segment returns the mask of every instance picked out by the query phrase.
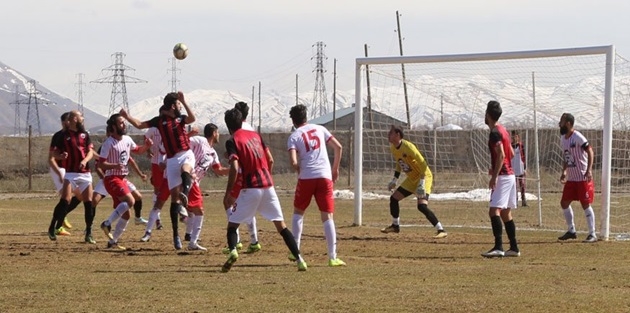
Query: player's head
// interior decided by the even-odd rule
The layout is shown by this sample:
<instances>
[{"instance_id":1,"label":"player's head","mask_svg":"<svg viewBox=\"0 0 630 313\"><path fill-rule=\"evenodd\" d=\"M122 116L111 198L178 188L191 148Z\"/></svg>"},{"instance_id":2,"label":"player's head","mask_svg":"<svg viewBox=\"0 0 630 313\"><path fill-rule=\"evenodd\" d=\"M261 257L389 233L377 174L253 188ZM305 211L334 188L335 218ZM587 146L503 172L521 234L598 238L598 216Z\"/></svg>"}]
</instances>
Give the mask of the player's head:
<instances>
[{"instance_id":1,"label":"player's head","mask_svg":"<svg viewBox=\"0 0 630 313\"><path fill-rule=\"evenodd\" d=\"M514 130L511 131L512 141L513 143L517 143L520 142L520 136L518 132Z\"/></svg>"},{"instance_id":2,"label":"player's head","mask_svg":"<svg viewBox=\"0 0 630 313\"><path fill-rule=\"evenodd\" d=\"M61 125L63 130L66 130L67 128L68 117L70 114L70 112L64 112L60 117Z\"/></svg>"},{"instance_id":3,"label":"player's head","mask_svg":"<svg viewBox=\"0 0 630 313\"><path fill-rule=\"evenodd\" d=\"M392 124L389 132L388 135L388 141L392 144L396 145L400 143L400 142L404 137L404 133L401 127Z\"/></svg>"},{"instance_id":4,"label":"player's head","mask_svg":"<svg viewBox=\"0 0 630 313\"><path fill-rule=\"evenodd\" d=\"M564 135L568 133L573 130L575 119L573 115L569 113L563 113L560 120L559 125L561 135Z\"/></svg>"},{"instance_id":5,"label":"player's head","mask_svg":"<svg viewBox=\"0 0 630 313\"><path fill-rule=\"evenodd\" d=\"M212 123L209 123L205 125L204 130L204 136L208 141L210 143L215 143L219 141L219 134L217 125L216 125Z\"/></svg>"},{"instance_id":6,"label":"player's head","mask_svg":"<svg viewBox=\"0 0 630 313\"><path fill-rule=\"evenodd\" d=\"M169 93L164 97L163 104L160 108L160 114L164 114L165 113L169 115L171 115L175 117L179 117L181 115L178 93L174 92L170 92L172 93Z\"/></svg>"},{"instance_id":7,"label":"player's head","mask_svg":"<svg viewBox=\"0 0 630 313\"><path fill-rule=\"evenodd\" d=\"M240 111L242 115L242 119L244 122L247 118L249 110L248 104L244 102L240 101L235 104L234 108Z\"/></svg>"},{"instance_id":8,"label":"player's head","mask_svg":"<svg viewBox=\"0 0 630 313\"><path fill-rule=\"evenodd\" d=\"M119 137L126 134L127 133L125 120L120 114L116 113L116 114L111 115L109 119L107 121L107 131L108 131L110 135L114 135L117 137Z\"/></svg>"},{"instance_id":9,"label":"player's head","mask_svg":"<svg viewBox=\"0 0 630 313\"><path fill-rule=\"evenodd\" d=\"M502 109L500 103L497 101L492 100L487 103L487 108L485 114L485 122L488 126L492 121L492 123L496 123L498 121L502 114Z\"/></svg>"},{"instance_id":10,"label":"player's head","mask_svg":"<svg viewBox=\"0 0 630 313\"><path fill-rule=\"evenodd\" d=\"M238 109L234 108L233 109L227 110L225 113L224 120L225 122L227 127L231 134L235 132L240 129L241 129L243 120L242 118L242 114Z\"/></svg>"},{"instance_id":11,"label":"player's head","mask_svg":"<svg viewBox=\"0 0 630 313\"><path fill-rule=\"evenodd\" d=\"M73 110L69 112L67 120L68 122L68 127L79 132L85 132L84 120L83 116L81 112L77 110Z\"/></svg>"},{"instance_id":12,"label":"player's head","mask_svg":"<svg viewBox=\"0 0 630 313\"><path fill-rule=\"evenodd\" d=\"M302 125L306 123L307 121L307 107L301 104L300 104L293 106L290 110L289 114L294 126L297 127Z\"/></svg>"}]
</instances>

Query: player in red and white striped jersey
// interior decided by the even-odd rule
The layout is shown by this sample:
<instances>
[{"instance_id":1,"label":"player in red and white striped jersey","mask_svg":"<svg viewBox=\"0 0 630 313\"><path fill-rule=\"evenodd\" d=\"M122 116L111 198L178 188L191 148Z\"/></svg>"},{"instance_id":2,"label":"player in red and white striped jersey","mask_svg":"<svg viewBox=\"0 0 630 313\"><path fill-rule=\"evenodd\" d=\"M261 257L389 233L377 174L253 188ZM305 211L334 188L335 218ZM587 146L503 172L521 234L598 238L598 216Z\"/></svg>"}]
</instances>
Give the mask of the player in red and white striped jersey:
<instances>
[{"instance_id":1,"label":"player in red and white striped jersey","mask_svg":"<svg viewBox=\"0 0 630 313\"><path fill-rule=\"evenodd\" d=\"M126 135L126 123L124 118L119 114L114 114L107 120L107 128L110 135L104 142L101 148L101 153L99 159L99 167L105 171L104 185L107 191L112 197L115 210L109 217L109 218L101 223L101 228L109 239L107 247L119 250L125 250L125 248L118 245L118 241L127 226L130 217L129 208L134 206L135 202L134 197L129 189L129 185L126 178L129 172L127 165L130 157L131 152L138 154L143 153L149 149L152 143L148 138L143 146L137 146L134 141L130 137ZM113 234L110 233L111 225L118 220Z\"/></svg>"},{"instance_id":2,"label":"player in red and white striped jersey","mask_svg":"<svg viewBox=\"0 0 630 313\"><path fill-rule=\"evenodd\" d=\"M149 216L145 234L145 236L147 231L150 234L155 224L157 229L161 229L161 224L160 213L163 206L170 195L170 191L168 188L168 182L165 175L164 170L166 159L164 148L162 144L162 138L157 128L152 127L147 130L144 137L153 140L153 145L149 151L149 155L151 159L151 177L150 181L153 187L153 191L152 200L153 206Z\"/></svg>"},{"instance_id":3,"label":"player in red and white striped jersey","mask_svg":"<svg viewBox=\"0 0 630 313\"><path fill-rule=\"evenodd\" d=\"M583 134L574 129L575 117L569 113L564 113L561 117L559 124L561 136L561 147L563 151L563 169L560 180L564 185L561 203L568 229L567 233L557 238L560 240L577 239L576 233L573 210L570 204L573 201L579 201L584 211L589 232L586 238L583 242L590 243L598 242L595 230L595 219L594 212L591 206L594 198L594 185L592 177L592 168L594 157L593 151L588 141Z\"/></svg>"},{"instance_id":4,"label":"player in red and white striped jersey","mask_svg":"<svg viewBox=\"0 0 630 313\"><path fill-rule=\"evenodd\" d=\"M295 130L288 138L287 143L291 165L298 172L298 181L295 192L294 203L294 211L292 221L292 232L299 249L303 227L304 213L314 196L318 206L325 236L329 260L328 266L343 266L347 264L337 257L337 245L336 230L333 218L334 211L333 184L339 177L339 168L342 152L342 147L338 140L323 126L307 123L307 108L303 105L296 105L290 109L290 114ZM334 150L334 157L332 167L329 160L326 145Z\"/></svg>"},{"instance_id":5,"label":"player in red and white striped jersey","mask_svg":"<svg viewBox=\"0 0 630 313\"><path fill-rule=\"evenodd\" d=\"M198 244L199 236L202 227L204 211L203 204L203 198L200 187L200 181L205 177L207 170L211 169L216 174L220 176L228 175L229 169L222 166L217 153L213 147L219 140L218 127L214 124L210 123L204 126L204 136L194 136L190 137L190 142L191 148L195 156L196 164L194 169L193 182L189 195L188 215L185 239L189 241L188 250L199 250L206 251L208 250Z\"/></svg>"},{"instance_id":6,"label":"player in red and white striped jersey","mask_svg":"<svg viewBox=\"0 0 630 313\"><path fill-rule=\"evenodd\" d=\"M502 114L502 109L500 103L496 101L488 101L485 117L485 122L490 129L488 145L491 156L491 163L489 187L491 194L489 208L489 215L495 242L493 248L488 251L481 254L484 257L516 257L520 256L520 251L518 247L516 236L516 227L512 217L511 211L517 208L516 183L514 172L511 166L511 160L514 154L510 140L510 136L505 127L498 122L499 119ZM502 232L504 224L509 241L510 249L504 252L502 245Z\"/></svg>"}]
</instances>

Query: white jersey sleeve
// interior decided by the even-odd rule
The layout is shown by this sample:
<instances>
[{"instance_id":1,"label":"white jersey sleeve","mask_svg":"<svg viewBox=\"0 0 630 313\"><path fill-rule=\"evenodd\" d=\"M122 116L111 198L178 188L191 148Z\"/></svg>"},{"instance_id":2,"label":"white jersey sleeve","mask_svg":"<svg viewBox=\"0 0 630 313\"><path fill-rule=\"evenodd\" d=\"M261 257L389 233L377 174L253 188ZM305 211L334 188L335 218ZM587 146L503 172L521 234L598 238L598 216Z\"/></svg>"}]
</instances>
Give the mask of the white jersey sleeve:
<instances>
[{"instance_id":1,"label":"white jersey sleeve","mask_svg":"<svg viewBox=\"0 0 630 313\"><path fill-rule=\"evenodd\" d=\"M323 178L332 179L331 167L326 144L332 138L332 134L323 126L312 124L305 124L294 131L289 137L287 144L288 150L296 150L298 158L298 163L300 168L299 179L306 179Z\"/></svg>"},{"instance_id":2,"label":"white jersey sleeve","mask_svg":"<svg viewBox=\"0 0 630 313\"><path fill-rule=\"evenodd\" d=\"M145 134L145 138L149 138L154 142L150 149L152 155L153 155L151 159L151 163L155 164L159 164L161 159L161 155L165 154L164 149L162 145L162 139L160 133L156 127L150 127Z\"/></svg>"}]
</instances>

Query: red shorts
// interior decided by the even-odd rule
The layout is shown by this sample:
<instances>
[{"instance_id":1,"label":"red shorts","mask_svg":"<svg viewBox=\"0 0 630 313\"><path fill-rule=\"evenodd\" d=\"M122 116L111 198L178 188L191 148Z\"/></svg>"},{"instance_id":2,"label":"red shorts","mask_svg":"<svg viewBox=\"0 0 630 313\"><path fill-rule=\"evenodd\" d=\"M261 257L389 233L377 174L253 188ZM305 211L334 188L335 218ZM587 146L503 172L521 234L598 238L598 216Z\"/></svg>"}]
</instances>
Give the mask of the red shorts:
<instances>
[{"instance_id":1,"label":"red shorts","mask_svg":"<svg viewBox=\"0 0 630 313\"><path fill-rule=\"evenodd\" d=\"M163 178L161 183L160 184L160 188L157 197L158 200L162 202L166 202L168 199L170 195L170 191L168 187L168 182L166 178Z\"/></svg>"},{"instance_id":2,"label":"red shorts","mask_svg":"<svg viewBox=\"0 0 630 313\"><path fill-rule=\"evenodd\" d=\"M194 182L189 192L188 197L188 207L191 208L203 208L203 196L200 189L199 185L195 182Z\"/></svg>"},{"instance_id":3,"label":"red shorts","mask_svg":"<svg viewBox=\"0 0 630 313\"><path fill-rule=\"evenodd\" d=\"M112 196L113 202L113 207L116 208L121 202L120 198L121 198L131 193L129 189L127 181L124 176L106 176L103 181L104 181L104 185L107 192Z\"/></svg>"},{"instance_id":4,"label":"red shorts","mask_svg":"<svg viewBox=\"0 0 630 313\"><path fill-rule=\"evenodd\" d=\"M319 178L315 179L299 179L296 188L294 202L294 208L301 210L306 210L310 203L312 197L314 196L320 211L330 213L334 213L333 184L332 180L324 178Z\"/></svg>"},{"instance_id":5,"label":"red shorts","mask_svg":"<svg viewBox=\"0 0 630 313\"><path fill-rule=\"evenodd\" d=\"M561 201L579 201L582 203L593 203L594 197L594 184L592 180L590 181L567 181L564 186L562 197Z\"/></svg>"},{"instance_id":6,"label":"red shorts","mask_svg":"<svg viewBox=\"0 0 630 313\"><path fill-rule=\"evenodd\" d=\"M159 190L164 180L164 172L163 170L158 164L152 163L151 168L151 177L150 182L155 188Z\"/></svg>"},{"instance_id":7,"label":"red shorts","mask_svg":"<svg viewBox=\"0 0 630 313\"><path fill-rule=\"evenodd\" d=\"M232 189L230 192L230 196L236 199L239 195L241 190L243 187L243 181L241 173L237 174L237 177Z\"/></svg>"}]
</instances>

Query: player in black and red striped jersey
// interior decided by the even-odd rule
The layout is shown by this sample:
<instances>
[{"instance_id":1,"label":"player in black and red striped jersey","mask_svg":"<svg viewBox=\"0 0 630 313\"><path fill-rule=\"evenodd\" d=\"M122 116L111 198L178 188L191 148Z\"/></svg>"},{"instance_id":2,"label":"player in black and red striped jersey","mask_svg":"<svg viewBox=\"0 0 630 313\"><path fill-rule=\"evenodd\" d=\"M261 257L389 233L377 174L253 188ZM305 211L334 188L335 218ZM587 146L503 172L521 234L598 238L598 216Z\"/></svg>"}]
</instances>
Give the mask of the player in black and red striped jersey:
<instances>
[{"instance_id":1,"label":"player in black and red striped jersey","mask_svg":"<svg viewBox=\"0 0 630 313\"><path fill-rule=\"evenodd\" d=\"M255 214L259 213L265 218L272 221L283 238L292 255L296 256L299 271L307 271L307 265L300 254L298 247L292 233L286 226L279 200L275 191L269 165L265 143L257 132L242 129L242 114L237 108L226 111L224 119L232 137L226 143L226 148L229 158L230 170L223 202L225 208L233 207L234 211L229 217L227 228L227 241L230 252L227 260L222 267L222 272L228 272L238 259L237 244L237 229L241 223L250 221ZM240 192L237 199L232 198L231 194L239 168L242 170L243 188Z\"/></svg>"},{"instance_id":2,"label":"player in black and red striped jersey","mask_svg":"<svg viewBox=\"0 0 630 313\"><path fill-rule=\"evenodd\" d=\"M62 188L60 192L60 200L54 210L52 220L48 232L50 240L56 240L55 230L61 227L65 218L74 189L78 189L81 194L85 210L85 220L86 224L85 241L93 244L91 233L92 225L95 213L92 204L92 178L88 163L92 159L95 154L89 135L85 130L83 114L76 110L72 110L68 116L68 129L64 131L61 136L56 137L52 145L52 153L55 159L61 161L61 165L66 171Z\"/></svg>"},{"instance_id":3,"label":"player in black and red striped jersey","mask_svg":"<svg viewBox=\"0 0 630 313\"><path fill-rule=\"evenodd\" d=\"M192 172L195 165L194 155L190 148L190 145L186 130L186 125L195 122L196 118L186 103L183 92L173 92L168 94L164 97L163 104L159 109L160 115L153 118L147 121L141 121L130 116L124 109L120 111L121 116L128 120L133 126L139 129L143 129L151 127L156 127L160 134L166 155L166 174L171 197L170 217L172 222L174 247L177 251L182 248L181 240L178 234L178 214L185 218L187 215L186 208L188 200L188 194L192 185ZM182 105L185 109L187 114L183 115L180 110Z\"/></svg>"},{"instance_id":4,"label":"player in black and red striped jersey","mask_svg":"<svg viewBox=\"0 0 630 313\"><path fill-rule=\"evenodd\" d=\"M517 244L516 233L516 227L512 217L511 210L517 208L516 186L516 182L513 170L511 166L511 160L514 154L511 144L510 136L505 127L498 122L499 119L502 114L502 109L499 102L495 101L488 101L485 117L485 122L490 129L488 145L491 155L491 163L489 187L491 194L489 208L489 213L493 234L495 239L495 243L493 248L486 252L482 253L482 257L517 257L521 255ZM502 223L503 221L510 245L510 249L504 252L502 245Z\"/></svg>"}]
</instances>

